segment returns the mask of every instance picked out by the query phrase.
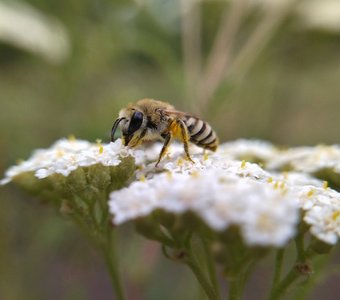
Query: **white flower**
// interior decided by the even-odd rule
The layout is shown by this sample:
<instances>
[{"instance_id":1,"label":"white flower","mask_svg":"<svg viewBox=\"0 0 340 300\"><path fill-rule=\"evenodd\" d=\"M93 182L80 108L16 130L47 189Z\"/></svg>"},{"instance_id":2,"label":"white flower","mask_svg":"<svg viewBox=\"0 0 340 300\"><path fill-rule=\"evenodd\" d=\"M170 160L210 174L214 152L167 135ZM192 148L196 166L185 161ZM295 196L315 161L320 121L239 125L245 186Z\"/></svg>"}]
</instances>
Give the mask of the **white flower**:
<instances>
[{"instance_id":1,"label":"white flower","mask_svg":"<svg viewBox=\"0 0 340 300\"><path fill-rule=\"evenodd\" d=\"M79 167L84 167L93 165L99 163L106 166L115 166L120 164L121 158L133 154L132 151L123 146L120 139L113 143L108 144L92 143L85 141L71 138L69 139L62 139L57 141L48 149L37 149L30 158L26 161L21 162L19 165L11 167L6 171L4 179L0 181L0 184L5 184L11 181L16 176L22 173L29 172L34 172L35 176L40 179L45 178L53 174L60 174L64 176L68 176L73 171Z\"/></svg>"},{"instance_id":2,"label":"white flower","mask_svg":"<svg viewBox=\"0 0 340 300\"><path fill-rule=\"evenodd\" d=\"M304 214L303 220L309 225L311 226L310 231L315 237L329 244L334 244L337 242L340 235L340 221L337 216L340 215L340 193L328 187L326 182L312 178L310 176L300 173L286 173L283 175L276 176L271 183L275 186L288 190L293 197L297 199L297 204L299 208L303 210Z\"/></svg>"},{"instance_id":3,"label":"white flower","mask_svg":"<svg viewBox=\"0 0 340 300\"><path fill-rule=\"evenodd\" d=\"M322 181L311 176L311 175L299 172L285 172L281 173L275 172L271 172L272 176L274 176L270 178L273 180L274 184L283 184L288 186L291 188L297 189L299 190L303 187L307 186L320 187L324 187L326 183Z\"/></svg>"},{"instance_id":4,"label":"white flower","mask_svg":"<svg viewBox=\"0 0 340 300\"><path fill-rule=\"evenodd\" d=\"M143 182L133 182L133 188L124 188L116 192L117 197L123 197L122 199L128 195L127 201L121 201L117 202L111 201L110 206L110 211L119 211L120 213L115 216L115 223L120 224L130 219L134 219L140 217L145 216L151 213L153 209L155 209L157 201L155 193L151 193L148 185Z\"/></svg>"},{"instance_id":5,"label":"white flower","mask_svg":"<svg viewBox=\"0 0 340 300\"><path fill-rule=\"evenodd\" d=\"M287 166L297 171L309 173L313 173L323 169L333 169L335 173L340 173L340 146L336 145L328 146L321 145L313 147L298 147L279 152L277 156L272 159L267 166L270 169L279 169Z\"/></svg>"},{"instance_id":6,"label":"white flower","mask_svg":"<svg viewBox=\"0 0 340 300\"><path fill-rule=\"evenodd\" d=\"M185 157L183 146L175 143L169 150L165 158L163 158L159 164L159 167L155 169L155 161L157 161L162 146L160 143L156 143L153 147L146 149L143 158L136 159L136 164L138 164L142 167L137 172L137 178L145 177L146 178L150 178L157 173L157 170L166 170L173 173L188 174L188 175L208 169L221 169L228 170L233 173L246 177L250 177L266 179L271 175L262 169L258 164L251 163L244 161L235 160L234 157L243 155L248 143L243 140L236 142L239 150L231 151L232 143L228 144L222 144L216 152L205 152L205 154L201 148L195 146L191 147L189 152L194 163L188 161ZM261 144L258 142L254 142L255 144ZM249 144L254 144L251 141ZM243 146L240 145L244 142ZM231 149L229 151L225 149Z\"/></svg>"},{"instance_id":7,"label":"white flower","mask_svg":"<svg viewBox=\"0 0 340 300\"><path fill-rule=\"evenodd\" d=\"M270 143L265 141L257 140L247 140L241 139L232 142L228 142L221 145L219 152L234 159L238 159L242 160L248 157L257 159L266 162L276 156L278 151L276 147Z\"/></svg>"},{"instance_id":8,"label":"white flower","mask_svg":"<svg viewBox=\"0 0 340 300\"><path fill-rule=\"evenodd\" d=\"M160 162L159 168L155 168L155 162L148 163L151 159L157 160L162 145L155 144L149 154L149 159L144 159L141 169L136 173L136 177L147 182L138 183L138 189L142 183L144 196L153 201L144 200L148 208L143 210L150 212L158 208L175 213L182 213L188 210L194 212L214 230L223 230L231 224L239 226L245 240L248 244L281 246L294 235L297 218L297 212L302 209L307 216L317 206L333 207L339 200L339 193L327 187L324 182L301 172L271 172L263 170L259 165L243 161L234 160L233 157L261 157L271 167L280 165L293 165L295 169L302 171L315 171L321 168L337 165L337 146L328 147L324 146L295 148L284 151L279 151L270 144L253 141L240 141L223 144L215 153L204 154L200 152L191 154L194 164L184 158L184 152L181 145L174 145L171 153ZM139 198L130 199L129 192L137 189L133 184L122 191L113 193L111 203L116 207L110 211L115 215L115 222L121 223L141 216L138 211L138 206L143 199ZM119 199L124 199L124 206L131 202L134 217L119 210ZM314 228L310 233L323 240L322 236L318 237ZM167 174L158 174L165 171Z\"/></svg>"},{"instance_id":9,"label":"white flower","mask_svg":"<svg viewBox=\"0 0 340 300\"><path fill-rule=\"evenodd\" d=\"M282 196L282 193L276 191L276 194L272 189L260 187L254 197L256 197L254 204L249 210L247 221L241 225L242 231L248 244L255 245L269 245L282 246L286 244L288 240L294 236L296 230L295 226L298 221L298 211L294 194ZM267 198L267 202L263 200Z\"/></svg>"},{"instance_id":10,"label":"white flower","mask_svg":"<svg viewBox=\"0 0 340 300\"><path fill-rule=\"evenodd\" d=\"M310 232L314 235L319 239L329 244L336 244L340 236L340 205L334 206L326 205L328 206L314 206L309 210L305 214L304 221L311 226Z\"/></svg>"},{"instance_id":11,"label":"white flower","mask_svg":"<svg viewBox=\"0 0 340 300\"><path fill-rule=\"evenodd\" d=\"M306 185L301 188L298 194L299 205L304 211L304 221L311 226L310 231L317 238L329 244L336 244L340 236L340 193L327 187L318 187L311 185Z\"/></svg>"},{"instance_id":12,"label":"white flower","mask_svg":"<svg viewBox=\"0 0 340 300\"><path fill-rule=\"evenodd\" d=\"M160 209L177 214L187 211L193 211L213 229L222 231L232 224L240 226L246 243L248 244L281 246L295 234L295 225L297 221L298 211L296 200L279 190L274 189L271 185L249 177L241 177L232 170L222 169L205 169L191 174L169 173L155 175L152 179L142 182L133 182L130 187L111 193L109 204L111 212L114 216L114 223L119 224L137 218L142 217L156 209Z\"/></svg>"},{"instance_id":13,"label":"white flower","mask_svg":"<svg viewBox=\"0 0 340 300\"><path fill-rule=\"evenodd\" d=\"M53 174L67 176L79 167L88 167L95 164L101 164L105 166L118 166L124 157L134 156L137 167L136 176L137 180L128 187L112 193L110 197L110 210L114 217L114 222L118 224L134 219L146 216L156 209L161 209L178 215L190 210L214 230L224 230L231 225L238 226L246 243L250 245L270 245L279 247L285 244L294 235L299 211L303 211L304 220L310 227L310 231L316 238L331 244L336 243L339 237L339 219L340 193L328 187L327 183L308 175L325 169L340 173L340 147L336 145L332 146L302 147L279 151L269 143L243 140L222 144L216 152L206 152L195 146L191 147L190 154L194 163L186 160L183 145L175 143L169 147L169 151L156 168L155 165L162 147L159 142L146 149L129 149L123 146L120 139L113 143L104 144L72 139L60 139L49 148L36 150L30 159L8 169L0 184L5 184L21 173L32 172L38 178L45 178ZM257 158L266 162L267 170L262 169L258 164L237 160L244 157ZM269 171L282 169L288 166L295 171L291 172Z\"/></svg>"},{"instance_id":14,"label":"white flower","mask_svg":"<svg viewBox=\"0 0 340 300\"><path fill-rule=\"evenodd\" d=\"M164 144L156 142L149 146L145 147L142 146L136 149L132 150L136 159L136 165L145 165L151 162L154 164L157 160ZM164 157L162 161L162 166L164 163L164 161L174 162L178 157L184 157L184 148L182 143L173 142L169 147L165 157ZM189 144L189 151L191 155L199 154L201 157L203 152L202 148L198 147L193 144Z\"/></svg>"},{"instance_id":15,"label":"white flower","mask_svg":"<svg viewBox=\"0 0 340 300\"><path fill-rule=\"evenodd\" d=\"M334 205L340 204L340 194L336 191L329 188L317 187L310 185L305 186L301 187L298 193L299 199L299 206L305 210L311 210L315 206L328 206L330 207Z\"/></svg>"}]
</instances>

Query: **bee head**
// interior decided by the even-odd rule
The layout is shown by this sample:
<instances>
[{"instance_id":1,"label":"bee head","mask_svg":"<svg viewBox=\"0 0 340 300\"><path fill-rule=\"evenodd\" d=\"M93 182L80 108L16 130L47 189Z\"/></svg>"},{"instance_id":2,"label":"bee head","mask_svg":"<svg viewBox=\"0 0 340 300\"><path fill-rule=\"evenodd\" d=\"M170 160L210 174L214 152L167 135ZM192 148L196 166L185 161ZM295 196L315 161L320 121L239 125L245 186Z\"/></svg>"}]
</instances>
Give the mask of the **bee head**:
<instances>
[{"instance_id":1,"label":"bee head","mask_svg":"<svg viewBox=\"0 0 340 300\"><path fill-rule=\"evenodd\" d=\"M132 110L131 113L131 117L125 116L119 118L114 122L111 133L111 140L114 141L114 135L118 125L120 126L122 133L122 139L125 146L129 146L132 147L137 146L139 140L140 140L143 130L142 130L144 118L144 116L142 112L136 110Z\"/></svg>"}]
</instances>

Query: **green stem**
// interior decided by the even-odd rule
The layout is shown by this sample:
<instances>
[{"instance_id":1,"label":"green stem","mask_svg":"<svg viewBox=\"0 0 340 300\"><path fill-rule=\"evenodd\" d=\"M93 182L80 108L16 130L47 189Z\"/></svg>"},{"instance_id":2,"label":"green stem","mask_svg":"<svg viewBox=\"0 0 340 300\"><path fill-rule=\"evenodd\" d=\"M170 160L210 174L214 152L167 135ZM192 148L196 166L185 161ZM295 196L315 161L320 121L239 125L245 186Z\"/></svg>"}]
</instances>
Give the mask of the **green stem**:
<instances>
[{"instance_id":1,"label":"green stem","mask_svg":"<svg viewBox=\"0 0 340 300\"><path fill-rule=\"evenodd\" d=\"M303 234L298 234L296 238L295 239L295 243L297 254L297 261L300 262L305 262L306 260L306 255L304 243L304 238Z\"/></svg>"},{"instance_id":2,"label":"green stem","mask_svg":"<svg viewBox=\"0 0 340 300\"><path fill-rule=\"evenodd\" d=\"M110 219L109 215L109 211L108 202L109 197L108 193L104 192L102 192L98 200L99 200L101 209L101 214L100 227L103 228L107 227L109 225L107 225ZM111 228L108 229L111 230Z\"/></svg>"},{"instance_id":3,"label":"green stem","mask_svg":"<svg viewBox=\"0 0 340 300\"><path fill-rule=\"evenodd\" d=\"M303 234L299 234L295 240L295 244L297 253L297 257L294 265L289 272L282 281L276 284L273 288L269 297L269 300L277 300L281 298L285 293L290 286L304 274L300 273L296 268L297 264L301 263L305 263L309 259L310 259L316 254L308 248L305 251L304 238Z\"/></svg>"},{"instance_id":4,"label":"green stem","mask_svg":"<svg viewBox=\"0 0 340 300\"><path fill-rule=\"evenodd\" d=\"M241 281L239 277L237 277L230 280L229 281L229 300L237 300L241 299L241 294L240 283Z\"/></svg>"},{"instance_id":5,"label":"green stem","mask_svg":"<svg viewBox=\"0 0 340 300\"><path fill-rule=\"evenodd\" d=\"M225 269L227 275L227 279L229 284L229 300L237 300L241 299L244 291L245 286L249 277L253 270L255 265L256 265L263 254L257 253L254 249L250 250L245 249L242 244L229 247L229 250L231 255L230 260L233 261L232 265ZM238 256L237 260L234 258Z\"/></svg>"},{"instance_id":6,"label":"green stem","mask_svg":"<svg viewBox=\"0 0 340 300\"><path fill-rule=\"evenodd\" d=\"M247 282L247 281L252 273L253 270L255 265L256 265L258 261L256 260L254 260L250 262L249 263L243 274L240 279L239 290L240 288L240 296L242 296L244 291L244 288Z\"/></svg>"},{"instance_id":7,"label":"green stem","mask_svg":"<svg viewBox=\"0 0 340 300\"><path fill-rule=\"evenodd\" d=\"M188 242L185 247L187 251L187 257L186 262L196 277L196 278L205 292L209 300L218 300L220 299L219 290L217 286L210 282L214 280L215 279L209 278L208 279L202 267L201 260L196 257L196 253L193 249L191 242ZM208 266L208 268L213 268L212 266ZM203 246L204 248L204 243L202 240Z\"/></svg>"},{"instance_id":8,"label":"green stem","mask_svg":"<svg viewBox=\"0 0 340 300\"><path fill-rule=\"evenodd\" d=\"M302 285L300 289L295 293L294 298L292 296L292 299L296 300L300 300L307 299L312 290L323 280L325 279L326 275L330 275L330 273L324 271L326 271L324 267L329 262L330 258L330 256L327 257L323 256L324 257L319 257L317 261L314 261L314 266L316 266L316 271L308 280L304 285Z\"/></svg>"},{"instance_id":9,"label":"green stem","mask_svg":"<svg viewBox=\"0 0 340 300\"><path fill-rule=\"evenodd\" d=\"M107 233L107 244L103 246L103 251L106 263L106 264L110 277L113 288L116 295L116 299L119 300L124 300L125 298L122 286L121 279L119 275L118 269L118 265L116 253L116 247L115 242L116 238L116 234L114 230L111 230L111 231Z\"/></svg>"},{"instance_id":10,"label":"green stem","mask_svg":"<svg viewBox=\"0 0 340 300\"><path fill-rule=\"evenodd\" d=\"M277 250L276 259L275 267L274 278L273 284L276 285L279 281L281 277L283 264L284 258L285 247Z\"/></svg>"},{"instance_id":11,"label":"green stem","mask_svg":"<svg viewBox=\"0 0 340 300\"><path fill-rule=\"evenodd\" d=\"M191 259L189 259L189 261L187 263L190 268L196 277L196 278L205 292L209 300L215 300L220 299L219 295L217 294L215 290L206 278L205 275L202 270L198 265L196 262Z\"/></svg>"},{"instance_id":12,"label":"green stem","mask_svg":"<svg viewBox=\"0 0 340 300\"><path fill-rule=\"evenodd\" d=\"M218 296L218 299L220 299L220 291L217 277L216 273L216 269L214 259L213 259L211 251L207 242L207 241L202 238L202 242L207 265L210 279L213 286Z\"/></svg>"},{"instance_id":13,"label":"green stem","mask_svg":"<svg viewBox=\"0 0 340 300\"><path fill-rule=\"evenodd\" d=\"M257 259L252 259L245 257L244 256L244 261L241 263L237 264L234 268L233 274L232 275L229 279L229 300L238 300L242 298L244 287L248 278L252 271L254 266L257 262Z\"/></svg>"},{"instance_id":14,"label":"green stem","mask_svg":"<svg viewBox=\"0 0 340 300\"><path fill-rule=\"evenodd\" d=\"M282 249L278 249L276 253L275 262L275 268L274 272L272 285L270 293L271 296L273 294L280 280L282 272L283 263L284 257L284 253L285 249L284 248Z\"/></svg>"},{"instance_id":15,"label":"green stem","mask_svg":"<svg viewBox=\"0 0 340 300\"><path fill-rule=\"evenodd\" d=\"M281 298L285 293L289 286L296 280L300 277L300 274L296 271L294 266L282 281L274 290L271 294L269 298L269 300L277 300Z\"/></svg>"}]
</instances>

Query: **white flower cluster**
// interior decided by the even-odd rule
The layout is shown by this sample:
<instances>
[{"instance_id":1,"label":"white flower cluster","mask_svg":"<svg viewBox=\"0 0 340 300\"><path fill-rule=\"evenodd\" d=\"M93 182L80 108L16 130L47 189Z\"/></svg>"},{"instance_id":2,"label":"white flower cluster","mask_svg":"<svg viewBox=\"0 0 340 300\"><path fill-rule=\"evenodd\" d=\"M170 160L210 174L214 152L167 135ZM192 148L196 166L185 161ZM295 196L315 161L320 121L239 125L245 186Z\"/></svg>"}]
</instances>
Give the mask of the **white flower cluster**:
<instances>
[{"instance_id":1,"label":"white flower cluster","mask_svg":"<svg viewBox=\"0 0 340 300\"><path fill-rule=\"evenodd\" d=\"M280 149L268 142L256 140L245 140L242 139L222 144L219 148L217 155L223 155L224 158L244 160L259 161L265 165L265 169L273 171L274 170L290 169L298 172L302 172L312 174L325 169L330 170L335 174L340 174L340 145L321 145L306 147L295 147L284 149Z\"/></svg>"},{"instance_id":2,"label":"white flower cluster","mask_svg":"<svg viewBox=\"0 0 340 300\"><path fill-rule=\"evenodd\" d=\"M321 145L313 147L300 147L292 148L282 151L278 152L275 158L270 160L267 167L271 169L279 169L283 167L287 166L297 171L310 173L314 173L320 170L326 169L330 169L335 173L340 173L340 146L338 145L324 146L326 145Z\"/></svg>"},{"instance_id":3,"label":"white flower cluster","mask_svg":"<svg viewBox=\"0 0 340 300\"><path fill-rule=\"evenodd\" d=\"M79 167L85 167L100 163L105 166L116 166L120 164L123 157L133 156L137 165L136 180L129 187L113 192L110 197L110 208L116 224L146 216L156 209L162 209L173 213L194 212L214 230L223 230L232 225L239 226L246 244L281 246L296 234L296 224L302 209L304 222L310 225L310 232L319 239L329 244L336 244L340 236L340 194L328 187L326 183L308 175L324 169L331 170L335 173L340 173L340 146L297 147L281 151L267 142L240 140L222 144L216 152L206 152L195 146L191 146L190 151L194 164L184 158L183 145L174 143L170 147L168 153L157 168L154 166L163 145L157 143L142 150L133 150L125 148L119 139L114 143L104 144L72 139L60 139L48 149L40 149L35 151L30 159L8 169L0 184L5 184L21 173L32 172L38 178L44 178L56 173L66 176ZM266 169L255 163L246 162L246 157L264 163ZM287 165L295 172L279 172Z\"/></svg>"},{"instance_id":4,"label":"white flower cluster","mask_svg":"<svg viewBox=\"0 0 340 300\"><path fill-rule=\"evenodd\" d=\"M122 157L130 155L131 151L122 146L121 140L108 144L92 143L82 140L77 140L73 138L63 139L57 141L49 149L37 149L29 159L9 168L5 174L5 178L0 181L0 184L5 184L9 182L16 176L22 173L29 172L33 172L37 178L45 178L55 173L67 176L73 171L79 167L85 167L100 163L106 166L115 166L120 164Z\"/></svg>"},{"instance_id":5,"label":"white flower cluster","mask_svg":"<svg viewBox=\"0 0 340 300\"><path fill-rule=\"evenodd\" d=\"M151 180L135 182L128 187L112 193L110 199L110 211L114 216L114 224L120 224L126 221L148 215L155 209L161 209L174 213L182 213L188 211L194 212L214 230L224 230L230 225L238 225L247 244L283 246L295 233L295 227L298 217L298 211L295 199L282 190L276 189L269 183L254 180L250 177L241 177L235 173L233 169L220 169L214 168L188 174L175 172L155 175Z\"/></svg>"},{"instance_id":6,"label":"white flower cluster","mask_svg":"<svg viewBox=\"0 0 340 300\"><path fill-rule=\"evenodd\" d=\"M144 152L144 157L139 155L140 168L137 172L137 177L140 181L135 182L127 188L111 193L110 204L111 212L114 216L114 223L118 224L147 215L156 209L161 209L175 213L182 213L186 211L193 211L212 228L216 230L223 230L232 224L239 226L246 243L251 244L281 246L296 233L297 216L302 208L304 212L304 221L311 226L311 233L324 242L335 245L340 235L339 229L340 215L340 194L326 186L324 182L300 172L289 172L281 173L264 170L257 164L236 160L237 158L250 157L258 158L273 166L275 161L280 161L279 165L288 163L289 159L281 156L284 151L280 151L268 142L239 140L221 145L216 153L202 154L202 150L194 147L192 157L194 164L183 158L183 146L174 144L171 148L168 155L160 164L160 168L155 169L154 162L158 157L161 146L156 144ZM314 158L309 160L301 171L307 172L314 161L317 169L324 164ZM299 156L295 163L303 163ZM288 149L286 155L294 158ZM315 147L314 151L319 152L321 147ZM162 170L166 173L157 174Z\"/></svg>"},{"instance_id":7,"label":"white flower cluster","mask_svg":"<svg viewBox=\"0 0 340 300\"><path fill-rule=\"evenodd\" d=\"M329 244L336 244L340 236L340 193L326 187L305 186L299 192L300 206L305 210L304 221L311 226L310 229L311 233L319 239Z\"/></svg>"},{"instance_id":8,"label":"white flower cluster","mask_svg":"<svg viewBox=\"0 0 340 300\"><path fill-rule=\"evenodd\" d=\"M207 169L228 169L241 176L252 176L257 179L269 177L269 173L265 171L257 164L250 164L246 161L242 162L244 158L253 158L254 160L269 161L274 158L278 150L271 144L266 142L255 140L236 140L238 141L225 143L219 146L218 151L214 152L205 152L200 148L194 145L190 145L189 151L194 162L194 164L185 159L183 145L175 143L171 145L165 158L160 162L158 170L166 170L183 174L189 174ZM151 178L155 173L155 162L158 158L162 145L157 143L143 151L138 150L133 154L136 160L136 164L140 166L139 171L137 171L137 179L145 178ZM248 168L244 168L247 164Z\"/></svg>"},{"instance_id":9,"label":"white flower cluster","mask_svg":"<svg viewBox=\"0 0 340 300\"><path fill-rule=\"evenodd\" d=\"M240 139L235 141L225 143L221 145L219 151L225 155L235 159L251 158L259 160L265 162L270 161L276 158L279 152L277 148L272 144L268 142L259 140L250 140Z\"/></svg>"}]
</instances>

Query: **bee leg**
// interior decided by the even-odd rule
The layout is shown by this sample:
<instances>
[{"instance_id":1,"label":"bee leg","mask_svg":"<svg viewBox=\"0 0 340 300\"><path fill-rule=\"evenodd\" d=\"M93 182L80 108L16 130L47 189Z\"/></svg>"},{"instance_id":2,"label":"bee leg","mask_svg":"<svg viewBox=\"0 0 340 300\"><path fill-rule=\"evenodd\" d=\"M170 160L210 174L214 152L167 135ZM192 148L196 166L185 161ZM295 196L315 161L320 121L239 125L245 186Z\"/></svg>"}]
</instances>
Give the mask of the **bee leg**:
<instances>
[{"instance_id":1,"label":"bee leg","mask_svg":"<svg viewBox=\"0 0 340 300\"><path fill-rule=\"evenodd\" d=\"M161 151L157 162L155 166L157 167L159 163L166 153L167 150L170 142L172 138L172 136L171 132L170 132L166 134L164 143Z\"/></svg>"},{"instance_id":2,"label":"bee leg","mask_svg":"<svg viewBox=\"0 0 340 300\"><path fill-rule=\"evenodd\" d=\"M176 119L176 122L180 129L181 137L184 145L184 149L186 154L187 159L193 163L195 162L191 159L189 152L189 136L187 128L183 121L180 119Z\"/></svg>"}]
</instances>

